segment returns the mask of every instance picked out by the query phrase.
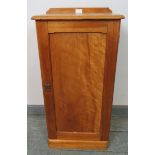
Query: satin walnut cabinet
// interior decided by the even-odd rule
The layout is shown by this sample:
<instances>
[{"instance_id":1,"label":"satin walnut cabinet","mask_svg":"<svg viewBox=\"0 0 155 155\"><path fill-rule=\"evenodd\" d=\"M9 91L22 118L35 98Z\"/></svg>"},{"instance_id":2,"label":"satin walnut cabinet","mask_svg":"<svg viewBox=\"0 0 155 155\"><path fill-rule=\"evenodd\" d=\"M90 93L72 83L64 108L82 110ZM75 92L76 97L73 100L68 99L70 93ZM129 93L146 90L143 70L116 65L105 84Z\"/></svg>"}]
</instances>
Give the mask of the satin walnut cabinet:
<instances>
[{"instance_id":1,"label":"satin walnut cabinet","mask_svg":"<svg viewBox=\"0 0 155 155\"><path fill-rule=\"evenodd\" d=\"M48 134L48 147L59 148L90 149L103 150L107 148L108 144L113 95L116 64L118 46L120 25L121 20L125 17L122 15L113 14L109 8L83 8L79 9L71 8L52 8L47 11L45 15L33 16L32 19L36 21L37 36L38 42L40 62L42 81L47 126Z\"/></svg>"}]
</instances>

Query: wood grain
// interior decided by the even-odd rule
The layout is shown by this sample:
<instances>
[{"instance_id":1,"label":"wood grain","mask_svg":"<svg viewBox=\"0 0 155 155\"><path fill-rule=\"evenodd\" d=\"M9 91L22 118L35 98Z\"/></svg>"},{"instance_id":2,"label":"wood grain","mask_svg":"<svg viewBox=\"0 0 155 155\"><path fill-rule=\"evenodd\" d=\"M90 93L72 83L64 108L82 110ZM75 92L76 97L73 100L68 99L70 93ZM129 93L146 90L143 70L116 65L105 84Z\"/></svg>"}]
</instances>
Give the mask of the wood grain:
<instances>
[{"instance_id":1,"label":"wood grain","mask_svg":"<svg viewBox=\"0 0 155 155\"><path fill-rule=\"evenodd\" d=\"M48 137L51 138L56 138L56 128L55 115L54 98L53 89L47 92L45 89L44 85L47 83L51 85L51 86L53 85L52 78L52 70L50 58L50 52L49 46L48 35L47 22L38 21L36 22L37 34L38 43L39 53L40 63L41 71L42 83L44 99L45 110L46 114L46 118L48 133Z\"/></svg>"},{"instance_id":2,"label":"wood grain","mask_svg":"<svg viewBox=\"0 0 155 155\"><path fill-rule=\"evenodd\" d=\"M124 19L125 17L123 15L106 13L97 13L91 14L90 13L86 14L79 15L73 14L50 14L40 15L34 16L30 19L35 20L43 20L47 21L48 19L48 21L53 20L111 20Z\"/></svg>"},{"instance_id":3,"label":"wood grain","mask_svg":"<svg viewBox=\"0 0 155 155\"><path fill-rule=\"evenodd\" d=\"M86 150L84 149L97 150L105 150L108 146L108 142L106 141L89 141L73 140L56 140L48 139L48 143L49 147L55 148L59 148L59 149L63 148L76 149L81 149L84 150L82 149Z\"/></svg>"},{"instance_id":4,"label":"wood grain","mask_svg":"<svg viewBox=\"0 0 155 155\"><path fill-rule=\"evenodd\" d=\"M103 79L104 63L106 43L106 35L99 33L57 33L50 35L51 54L53 75L53 86L55 91L54 95L55 99L55 105L56 115L57 129L58 131L79 132L99 132L100 126L101 109L102 103Z\"/></svg>"},{"instance_id":5,"label":"wood grain","mask_svg":"<svg viewBox=\"0 0 155 155\"><path fill-rule=\"evenodd\" d=\"M108 22L108 26L107 43L107 50L105 58L104 79L104 83L103 100L102 109L101 114L102 112L101 127L101 140L108 140L109 138L110 124L112 107L113 99L114 86L115 78L116 67L117 57L118 46L119 36L120 25L120 21L110 21L112 22Z\"/></svg>"},{"instance_id":6,"label":"wood grain","mask_svg":"<svg viewBox=\"0 0 155 155\"><path fill-rule=\"evenodd\" d=\"M49 21L48 24L48 33L63 32L98 32L107 33L108 29L107 25L105 24L103 23L105 22L99 21L94 22L90 21L80 21L82 22L74 21Z\"/></svg>"},{"instance_id":7,"label":"wood grain","mask_svg":"<svg viewBox=\"0 0 155 155\"><path fill-rule=\"evenodd\" d=\"M73 13L71 14L75 13L75 9L77 9L77 8L51 8L45 13L48 14L58 14ZM109 8L79 8L78 9L82 9L82 12L85 13L112 13L112 10Z\"/></svg>"},{"instance_id":8,"label":"wood grain","mask_svg":"<svg viewBox=\"0 0 155 155\"><path fill-rule=\"evenodd\" d=\"M57 133L57 137L58 139L73 140L96 140L94 141L98 140L99 142L100 138L100 134L98 133L94 133L88 132L90 133L86 132L62 132L58 131Z\"/></svg>"}]
</instances>

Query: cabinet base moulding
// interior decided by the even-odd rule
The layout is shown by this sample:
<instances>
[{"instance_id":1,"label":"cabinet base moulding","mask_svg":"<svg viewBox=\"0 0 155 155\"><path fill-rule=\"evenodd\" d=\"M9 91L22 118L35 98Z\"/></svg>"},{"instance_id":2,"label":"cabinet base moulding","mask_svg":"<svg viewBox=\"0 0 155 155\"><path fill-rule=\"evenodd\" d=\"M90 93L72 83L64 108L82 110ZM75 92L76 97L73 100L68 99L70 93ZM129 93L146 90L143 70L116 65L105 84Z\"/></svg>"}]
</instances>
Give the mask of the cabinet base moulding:
<instances>
[{"instance_id":1,"label":"cabinet base moulding","mask_svg":"<svg viewBox=\"0 0 155 155\"><path fill-rule=\"evenodd\" d=\"M82 140L84 141L78 140L68 140L48 139L48 146L51 148L67 149L77 149L86 150L84 149L93 150L106 150L108 146L108 141L86 141Z\"/></svg>"}]
</instances>

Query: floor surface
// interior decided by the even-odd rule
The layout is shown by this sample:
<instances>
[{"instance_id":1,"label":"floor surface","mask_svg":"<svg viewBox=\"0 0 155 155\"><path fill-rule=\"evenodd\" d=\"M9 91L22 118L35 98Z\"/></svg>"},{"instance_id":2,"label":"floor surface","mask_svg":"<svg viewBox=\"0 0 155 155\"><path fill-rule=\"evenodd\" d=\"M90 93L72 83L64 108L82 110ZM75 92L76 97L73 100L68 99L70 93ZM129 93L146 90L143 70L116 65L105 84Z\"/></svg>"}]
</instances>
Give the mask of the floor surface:
<instances>
[{"instance_id":1,"label":"floor surface","mask_svg":"<svg viewBox=\"0 0 155 155\"><path fill-rule=\"evenodd\" d=\"M128 153L128 118L125 116L114 116L112 117L111 126L110 139L110 143L109 148L105 151L91 151L71 150L63 150L53 149L49 149L47 143L47 136L45 119L45 115L28 115L28 142L27 140L28 145L27 149L28 151L27 155L127 155Z\"/></svg>"}]
</instances>

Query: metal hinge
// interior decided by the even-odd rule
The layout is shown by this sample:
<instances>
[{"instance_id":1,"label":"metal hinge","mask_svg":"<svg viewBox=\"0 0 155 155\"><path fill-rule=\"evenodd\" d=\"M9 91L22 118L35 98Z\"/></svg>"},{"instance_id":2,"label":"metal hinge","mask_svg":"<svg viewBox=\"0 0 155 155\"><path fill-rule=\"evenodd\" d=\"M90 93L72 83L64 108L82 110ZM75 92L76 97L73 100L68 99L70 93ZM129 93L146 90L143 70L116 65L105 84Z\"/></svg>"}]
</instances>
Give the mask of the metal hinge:
<instances>
[{"instance_id":1,"label":"metal hinge","mask_svg":"<svg viewBox=\"0 0 155 155\"><path fill-rule=\"evenodd\" d=\"M44 90L48 92L51 91L52 87L50 83L49 84L48 82L44 84Z\"/></svg>"}]
</instances>

